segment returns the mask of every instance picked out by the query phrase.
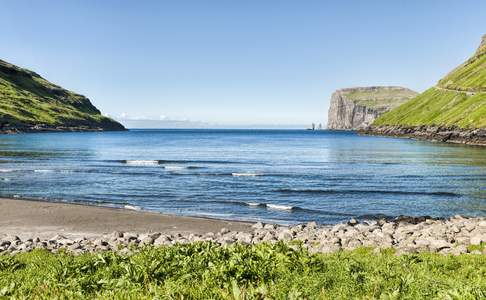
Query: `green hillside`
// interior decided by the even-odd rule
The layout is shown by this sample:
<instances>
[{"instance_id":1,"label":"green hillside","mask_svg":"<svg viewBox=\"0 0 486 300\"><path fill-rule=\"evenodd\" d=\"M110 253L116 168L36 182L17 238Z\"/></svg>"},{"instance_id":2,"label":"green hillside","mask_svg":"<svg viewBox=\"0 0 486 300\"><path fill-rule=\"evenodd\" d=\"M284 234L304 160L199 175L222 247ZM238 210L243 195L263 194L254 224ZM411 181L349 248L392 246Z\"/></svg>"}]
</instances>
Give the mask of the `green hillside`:
<instances>
[{"instance_id":1,"label":"green hillside","mask_svg":"<svg viewBox=\"0 0 486 300\"><path fill-rule=\"evenodd\" d=\"M380 126L389 125L418 126L422 125L455 126L463 128L486 128L486 36L484 36L480 46L474 55L464 63L452 71L439 81L437 85L429 89L408 102L389 112L383 115L374 122L373 125Z\"/></svg>"},{"instance_id":2,"label":"green hillside","mask_svg":"<svg viewBox=\"0 0 486 300\"><path fill-rule=\"evenodd\" d=\"M124 130L123 126L115 121L102 115L98 109L85 97L62 88L49 82L34 72L20 68L4 61L0 60L0 131L10 130L27 131L33 130L36 126L44 129L77 130Z\"/></svg>"},{"instance_id":3,"label":"green hillside","mask_svg":"<svg viewBox=\"0 0 486 300\"><path fill-rule=\"evenodd\" d=\"M377 109L384 108L390 109L406 102L418 94L410 89L400 87L388 86L384 87L374 87L354 88L342 89L341 92L347 99L353 101L355 104Z\"/></svg>"}]
</instances>

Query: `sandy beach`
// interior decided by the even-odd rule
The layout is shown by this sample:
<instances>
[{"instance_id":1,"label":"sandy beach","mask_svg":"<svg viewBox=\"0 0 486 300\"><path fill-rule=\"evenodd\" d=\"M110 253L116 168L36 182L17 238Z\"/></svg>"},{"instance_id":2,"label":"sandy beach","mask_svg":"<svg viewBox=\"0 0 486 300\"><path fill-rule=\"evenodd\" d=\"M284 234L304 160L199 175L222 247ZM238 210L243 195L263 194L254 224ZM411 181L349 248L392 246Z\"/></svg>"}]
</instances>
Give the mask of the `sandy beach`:
<instances>
[{"instance_id":1,"label":"sandy beach","mask_svg":"<svg viewBox=\"0 0 486 300\"><path fill-rule=\"evenodd\" d=\"M200 234L210 232L217 232L224 228L234 231L250 232L250 223L220 220L205 218L168 215L152 212L134 211L123 209L53 202L0 198L0 236L14 234L20 237L25 236L37 236L43 238L49 238L57 234L62 234L67 236L76 237L84 236L89 237L102 235L117 231L134 232L132 233L161 232L165 234L176 233L189 233Z\"/></svg>"}]
</instances>

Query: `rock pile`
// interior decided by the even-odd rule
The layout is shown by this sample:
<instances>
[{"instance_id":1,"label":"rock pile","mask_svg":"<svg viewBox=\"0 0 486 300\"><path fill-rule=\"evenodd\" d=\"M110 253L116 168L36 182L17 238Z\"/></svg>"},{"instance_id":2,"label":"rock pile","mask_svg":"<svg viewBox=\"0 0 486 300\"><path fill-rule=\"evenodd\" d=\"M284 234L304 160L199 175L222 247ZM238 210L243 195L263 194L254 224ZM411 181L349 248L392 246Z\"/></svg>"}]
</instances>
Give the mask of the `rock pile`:
<instances>
[{"instance_id":1,"label":"rock pile","mask_svg":"<svg viewBox=\"0 0 486 300\"><path fill-rule=\"evenodd\" d=\"M71 239L65 236L59 235L45 241L35 237L21 240L18 236L5 236L0 239L0 253L14 253L25 252L40 248L55 252L64 249L75 254L87 252L106 251L110 250L128 254L147 245L155 246L181 244L203 241L210 241L223 245L235 243L250 244L283 241L288 242L297 241L313 253L321 252L326 253L342 250L350 250L360 247L371 247L376 249L395 248L399 254L404 253L413 253L425 251L456 255L464 253L471 253L480 254L486 239L486 218L468 218L457 216L448 219L440 219L404 217L389 221L384 219L359 222L352 218L348 223L320 226L314 222L291 226L257 223L253 225L251 232L241 232L233 231L223 228L218 233L194 234L174 234L152 233L140 234L125 232L115 232L95 238L83 238Z\"/></svg>"}]
</instances>

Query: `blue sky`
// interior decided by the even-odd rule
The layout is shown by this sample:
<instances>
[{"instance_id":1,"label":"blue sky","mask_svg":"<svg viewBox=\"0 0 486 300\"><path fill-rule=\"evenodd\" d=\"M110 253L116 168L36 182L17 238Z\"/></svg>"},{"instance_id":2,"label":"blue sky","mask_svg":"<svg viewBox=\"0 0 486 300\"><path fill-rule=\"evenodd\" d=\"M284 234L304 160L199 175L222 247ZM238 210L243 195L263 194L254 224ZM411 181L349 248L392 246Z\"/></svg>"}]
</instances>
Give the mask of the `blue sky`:
<instances>
[{"instance_id":1,"label":"blue sky","mask_svg":"<svg viewBox=\"0 0 486 300\"><path fill-rule=\"evenodd\" d=\"M325 122L331 93L337 88L372 85L399 85L422 91L472 54L486 30L486 1L434 1L286 1L282 0L214 1L54 1L1 1L0 33L1 37L0 58L35 71L54 83L88 96L103 112L115 117L126 116L132 118L191 120L230 125L240 124L307 124L311 122Z\"/></svg>"}]
</instances>

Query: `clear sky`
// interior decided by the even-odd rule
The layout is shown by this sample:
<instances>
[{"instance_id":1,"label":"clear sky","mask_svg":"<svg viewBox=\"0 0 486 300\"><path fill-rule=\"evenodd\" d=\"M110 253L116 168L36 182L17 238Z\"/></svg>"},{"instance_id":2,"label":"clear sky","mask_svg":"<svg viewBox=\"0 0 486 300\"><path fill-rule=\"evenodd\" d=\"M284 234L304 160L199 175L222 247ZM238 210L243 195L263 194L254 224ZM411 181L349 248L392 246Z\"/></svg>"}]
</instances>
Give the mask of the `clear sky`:
<instances>
[{"instance_id":1,"label":"clear sky","mask_svg":"<svg viewBox=\"0 0 486 300\"><path fill-rule=\"evenodd\" d=\"M40 1L0 0L0 58L35 71L54 83L88 96L99 109L113 117L183 119L224 124L307 124L311 122L326 122L330 95L337 88L373 85L399 85L422 91L433 84L446 73L472 55L486 31L486 1L451 0L315 1L254 0L236 1L223 0L171 1L120 1L58 0Z\"/></svg>"}]
</instances>

